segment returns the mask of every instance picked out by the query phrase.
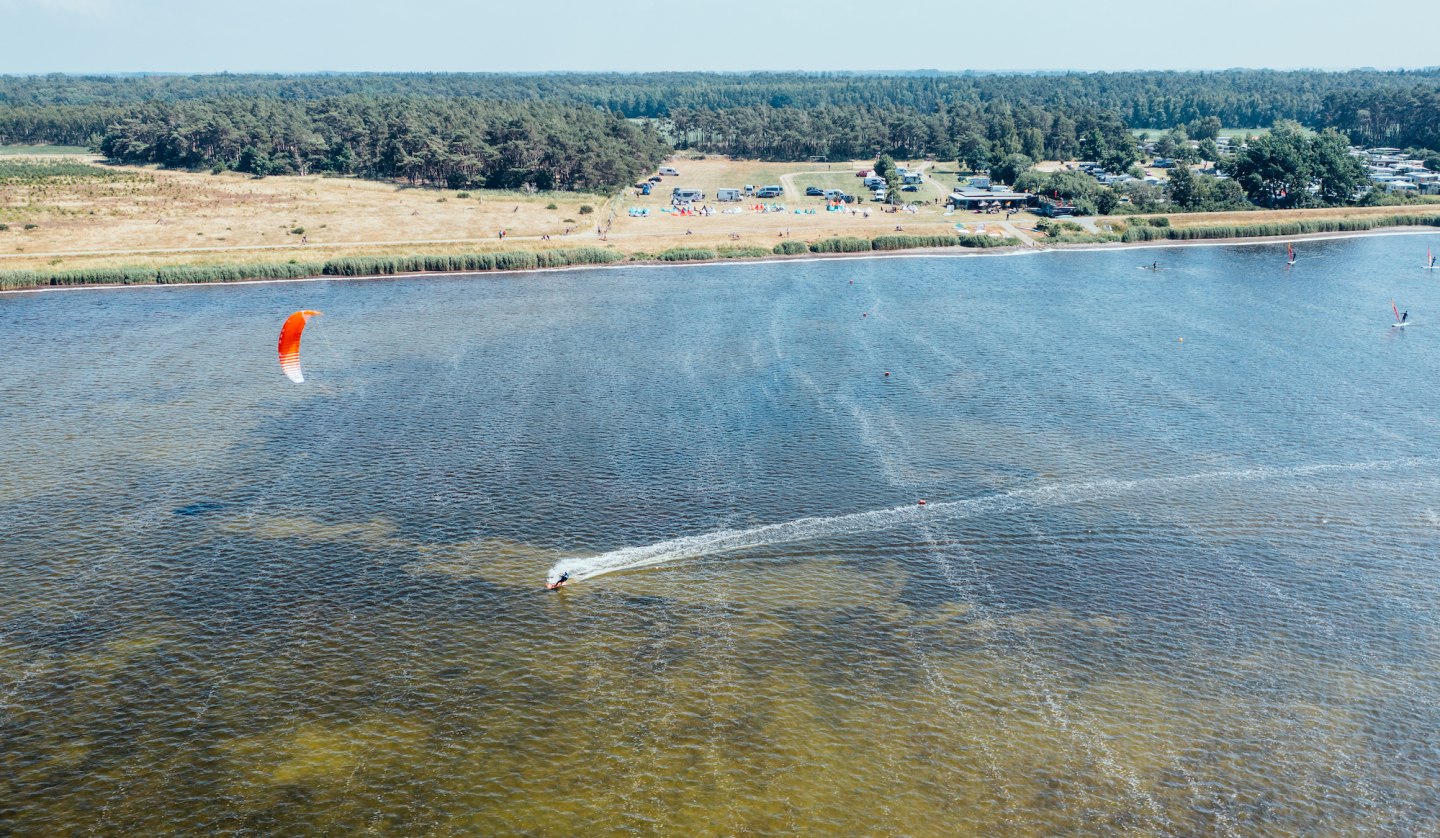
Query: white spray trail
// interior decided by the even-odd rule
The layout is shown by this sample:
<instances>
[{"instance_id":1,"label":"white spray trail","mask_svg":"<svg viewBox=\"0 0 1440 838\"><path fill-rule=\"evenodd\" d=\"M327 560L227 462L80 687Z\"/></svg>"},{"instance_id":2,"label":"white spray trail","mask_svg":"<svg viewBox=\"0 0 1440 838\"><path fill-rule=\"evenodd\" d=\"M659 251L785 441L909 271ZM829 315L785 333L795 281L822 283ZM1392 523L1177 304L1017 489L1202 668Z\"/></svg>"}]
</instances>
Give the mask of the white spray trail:
<instances>
[{"instance_id":1,"label":"white spray trail","mask_svg":"<svg viewBox=\"0 0 1440 838\"><path fill-rule=\"evenodd\" d=\"M829 517L810 517L745 529L717 531L639 546L622 548L594 556L565 558L556 563L547 574L552 581L567 572L571 581L580 581L619 571L639 569L678 561L817 539L884 531L923 519L951 521L1009 512L1029 507L1060 506L1143 491L1155 491L1198 483L1229 482L1253 482L1346 472L1391 471L1429 463L1428 459L1412 458L1400 460L1220 471L1173 477L1124 480L1101 480L1023 488L979 498L930 503L926 506L909 505Z\"/></svg>"}]
</instances>

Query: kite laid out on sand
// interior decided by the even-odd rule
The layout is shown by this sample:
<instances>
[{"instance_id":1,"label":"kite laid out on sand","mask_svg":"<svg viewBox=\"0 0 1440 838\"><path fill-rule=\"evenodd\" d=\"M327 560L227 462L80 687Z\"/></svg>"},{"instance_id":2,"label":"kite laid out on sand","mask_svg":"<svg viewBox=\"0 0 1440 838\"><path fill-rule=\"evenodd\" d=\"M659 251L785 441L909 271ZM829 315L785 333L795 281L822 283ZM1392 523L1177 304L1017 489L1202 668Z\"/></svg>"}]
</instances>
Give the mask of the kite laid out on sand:
<instances>
[{"instance_id":1,"label":"kite laid out on sand","mask_svg":"<svg viewBox=\"0 0 1440 838\"><path fill-rule=\"evenodd\" d=\"M304 383L299 354L302 333L309 318L322 313L314 310L301 310L290 315L283 324L278 341L278 350L280 366L285 375L295 383Z\"/></svg>"}]
</instances>

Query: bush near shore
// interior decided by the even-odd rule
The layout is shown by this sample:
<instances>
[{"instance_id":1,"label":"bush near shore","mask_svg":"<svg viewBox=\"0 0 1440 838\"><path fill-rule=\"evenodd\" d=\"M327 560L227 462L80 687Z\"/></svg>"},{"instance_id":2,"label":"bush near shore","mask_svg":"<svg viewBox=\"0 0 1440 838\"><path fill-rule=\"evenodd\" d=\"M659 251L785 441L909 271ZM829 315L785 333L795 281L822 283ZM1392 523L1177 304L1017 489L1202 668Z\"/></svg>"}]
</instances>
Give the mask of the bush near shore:
<instances>
[{"instance_id":1,"label":"bush near shore","mask_svg":"<svg viewBox=\"0 0 1440 838\"><path fill-rule=\"evenodd\" d=\"M1363 231L1387 227L1414 226L1440 226L1440 215L1389 215L1346 218L1317 218L1249 225L1230 225L1175 227L1132 226L1125 230L1120 240L1127 242L1161 240L1191 240L1301 235L1318 233Z\"/></svg>"},{"instance_id":2,"label":"bush near shore","mask_svg":"<svg viewBox=\"0 0 1440 838\"><path fill-rule=\"evenodd\" d=\"M537 251L508 251L472 254L405 256L361 256L336 258L323 262L297 262L199 266L97 268L59 271L0 271L0 290L55 286L208 283L263 279L291 279L322 276L348 277L433 272L478 272L500 270L528 270L571 266L609 264L628 258L618 251L599 248L578 248ZM846 253L957 246L983 248L1018 245L1019 241L1009 237L932 235L887 235L869 239L854 237L830 238L811 243L787 240L770 250L757 246L722 246L718 248L671 248L652 258L667 262L706 261L721 258L756 258L771 254ZM649 258L640 253L630 258Z\"/></svg>"},{"instance_id":3,"label":"bush near shore","mask_svg":"<svg viewBox=\"0 0 1440 838\"><path fill-rule=\"evenodd\" d=\"M600 248L577 248L534 252L524 251L471 254L386 257L349 257L320 262L295 262L208 266L185 266L150 268L101 268L60 271L0 271L0 290L53 286L70 286L104 284L169 284L226 282L260 279L290 279L321 276L356 276L427 272L461 272L501 270L525 270L594 264L608 264L624 258L619 252Z\"/></svg>"},{"instance_id":4,"label":"bush near shore","mask_svg":"<svg viewBox=\"0 0 1440 838\"><path fill-rule=\"evenodd\" d=\"M659 254L656 258L661 261L673 262L694 261L705 261L717 258L717 251L706 248L671 248Z\"/></svg>"}]
</instances>

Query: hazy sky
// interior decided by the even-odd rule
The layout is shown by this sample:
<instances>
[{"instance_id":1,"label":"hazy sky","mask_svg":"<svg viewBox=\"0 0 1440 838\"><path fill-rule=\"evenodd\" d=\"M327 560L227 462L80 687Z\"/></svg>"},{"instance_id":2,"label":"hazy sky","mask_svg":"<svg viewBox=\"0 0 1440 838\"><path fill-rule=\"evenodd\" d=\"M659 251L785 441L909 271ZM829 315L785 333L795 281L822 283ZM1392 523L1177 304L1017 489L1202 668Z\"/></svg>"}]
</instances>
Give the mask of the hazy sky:
<instances>
[{"instance_id":1,"label":"hazy sky","mask_svg":"<svg viewBox=\"0 0 1440 838\"><path fill-rule=\"evenodd\" d=\"M864 3L847 0L617 0L508 2L441 0L244 0L222 3L188 0L0 0L0 73L275 71L813 70L1214 69L1233 67L1314 68L1416 68L1440 64L1440 53L1432 36L1436 0L1390 0L1376 5L1348 0L1250 0L1238 3L1029 2L973 4L958 0Z\"/></svg>"}]
</instances>

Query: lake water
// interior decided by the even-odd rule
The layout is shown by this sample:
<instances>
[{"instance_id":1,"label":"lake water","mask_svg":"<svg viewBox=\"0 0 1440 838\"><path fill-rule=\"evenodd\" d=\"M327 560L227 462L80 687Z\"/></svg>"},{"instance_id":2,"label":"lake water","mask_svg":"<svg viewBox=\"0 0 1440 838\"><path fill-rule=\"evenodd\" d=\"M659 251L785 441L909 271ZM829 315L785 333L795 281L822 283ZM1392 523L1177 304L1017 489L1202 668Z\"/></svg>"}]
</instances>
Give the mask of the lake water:
<instances>
[{"instance_id":1,"label":"lake water","mask_svg":"<svg viewBox=\"0 0 1440 838\"><path fill-rule=\"evenodd\" d=\"M0 829L19 834L109 833L676 835L1434 834L1440 810L1440 277L1422 270L1425 236L1305 242L1292 269L1280 245L576 271L526 275L83 291L0 297ZM274 345L283 317L300 307L323 310L304 335L305 384L281 376ZM582 580L555 594L541 588L557 564ZM1390 299L1412 312L1412 328L1391 329Z\"/></svg>"}]
</instances>

